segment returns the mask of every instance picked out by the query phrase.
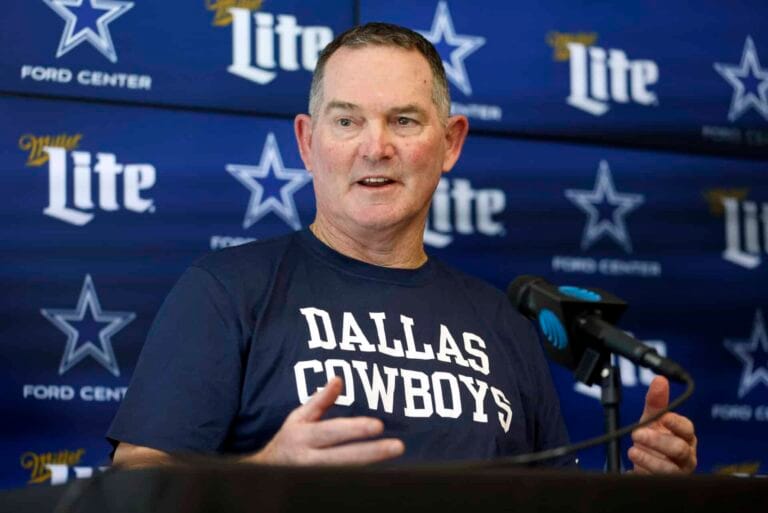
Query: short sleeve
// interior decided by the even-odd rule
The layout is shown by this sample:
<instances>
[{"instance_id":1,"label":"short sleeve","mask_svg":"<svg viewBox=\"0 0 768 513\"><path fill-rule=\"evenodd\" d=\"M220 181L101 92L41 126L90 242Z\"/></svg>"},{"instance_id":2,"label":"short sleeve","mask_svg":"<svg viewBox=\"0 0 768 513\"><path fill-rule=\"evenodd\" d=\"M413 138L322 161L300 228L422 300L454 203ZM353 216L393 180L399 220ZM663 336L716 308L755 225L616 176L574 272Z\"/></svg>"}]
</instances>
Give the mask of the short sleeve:
<instances>
[{"instance_id":1,"label":"short sleeve","mask_svg":"<svg viewBox=\"0 0 768 513\"><path fill-rule=\"evenodd\" d=\"M534 444L534 450L538 452L570 444L570 440L564 420L561 413L559 397L555 388L552 378L537 331L530 322L525 322L528 338L532 341L531 360L531 370L534 388L537 394L536 398L532 400ZM541 464L547 466L568 466L576 464L575 456L570 455L543 461Z\"/></svg>"},{"instance_id":2,"label":"short sleeve","mask_svg":"<svg viewBox=\"0 0 768 513\"><path fill-rule=\"evenodd\" d=\"M537 330L530 321L513 308L505 296L501 296L497 309L497 321L504 335L504 339L509 341L511 364L517 370L518 384L525 413L525 428L530 452L540 452L570 444L566 426L561 412L559 399ZM567 466L575 464L575 458L572 454L561 457L540 461L536 466Z\"/></svg>"},{"instance_id":3,"label":"short sleeve","mask_svg":"<svg viewBox=\"0 0 768 513\"><path fill-rule=\"evenodd\" d=\"M241 325L232 297L221 283L207 270L194 266L188 269L171 291L157 315L143 348L126 395L107 434L112 443L124 442L171 452L193 452L208 453L220 450L238 410L242 367L241 350Z\"/></svg>"}]
</instances>

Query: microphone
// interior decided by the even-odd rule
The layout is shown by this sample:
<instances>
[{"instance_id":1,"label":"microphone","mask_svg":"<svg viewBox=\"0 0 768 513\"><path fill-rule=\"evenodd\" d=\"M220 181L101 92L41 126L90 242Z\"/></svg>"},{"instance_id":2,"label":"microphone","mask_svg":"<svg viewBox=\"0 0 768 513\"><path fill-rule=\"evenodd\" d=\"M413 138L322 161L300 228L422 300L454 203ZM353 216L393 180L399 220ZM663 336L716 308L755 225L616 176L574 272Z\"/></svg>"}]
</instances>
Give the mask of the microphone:
<instances>
[{"instance_id":1,"label":"microphone","mask_svg":"<svg viewBox=\"0 0 768 513\"><path fill-rule=\"evenodd\" d=\"M507 292L508 297L517 310L538 324L543 335L548 342L545 346L550 357L562 365L576 372L577 378L589 385L597 382L597 374L607 363L610 353L618 354L637 364L650 369L675 381L685 383L690 380L690 376L679 364L658 354L656 350L613 326L627 307L626 302L604 290L565 286L558 287L537 276L521 275L509 285Z\"/></svg>"}]
</instances>

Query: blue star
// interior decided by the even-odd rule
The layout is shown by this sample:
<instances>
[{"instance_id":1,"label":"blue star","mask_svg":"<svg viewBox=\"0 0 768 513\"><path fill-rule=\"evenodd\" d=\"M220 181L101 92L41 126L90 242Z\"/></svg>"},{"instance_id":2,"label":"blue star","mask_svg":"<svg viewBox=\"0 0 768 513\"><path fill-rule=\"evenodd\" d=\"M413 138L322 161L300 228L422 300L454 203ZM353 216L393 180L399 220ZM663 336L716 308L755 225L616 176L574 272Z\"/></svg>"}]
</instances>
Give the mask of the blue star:
<instances>
[{"instance_id":1,"label":"blue star","mask_svg":"<svg viewBox=\"0 0 768 513\"><path fill-rule=\"evenodd\" d=\"M112 348L111 337L132 321L136 317L134 312L102 311L94 285L90 275L86 275L76 307L72 310L58 309L41 309L41 314L67 335L66 347L59 368L59 375L62 375L89 355L116 377L120 377L120 371ZM91 340L91 336L81 337L81 332L92 331L98 335L99 347ZM93 329L95 324L108 324L98 330ZM73 326L70 321L78 321L80 329ZM78 347L79 338L84 338L85 342ZM87 312L90 318L85 319Z\"/></svg>"},{"instance_id":2,"label":"blue star","mask_svg":"<svg viewBox=\"0 0 768 513\"><path fill-rule=\"evenodd\" d=\"M728 116L729 121L734 122L746 112L751 106L768 121L768 69L761 69L757 52L751 36L747 36L740 64L737 66L719 63L714 64L715 69L734 89Z\"/></svg>"},{"instance_id":3,"label":"blue star","mask_svg":"<svg viewBox=\"0 0 768 513\"><path fill-rule=\"evenodd\" d=\"M768 338L762 312L759 308L756 312L752 332L749 340L732 340L728 339L724 341L724 346L744 364L737 397L742 398L761 382L768 387ZM755 364L756 358L762 358L762 363Z\"/></svg>"},{"instance_id":4,"label":"blue star","mask_svg":"<svg viewBox=\"0 0 768 513\"><path fill-rule=\"evenodd\" d=\"M59 58L86 40L114 64L118 60L108 25L134 6L134 2L114 0L43 0L46 4L65 20L65 27L61 37L56 57Z\"/></svg>"},{"instance_id":5,"label":"blue star","mask_svg":"<svg viewBox=\"0 0 768 513\"><path fill-rule=\"evenodd\" d=\"M633 252L630 238L626 228L624 219L627 214L641 205L644 201L644 196L639 194L618 193L615 188L608 163L603 159L600 163L593 191L575 190L565 190L565 196L588 216L581 243L582 252L587 250L605 234L609 235L617 243L628 253ZM610 208L610 219L600 214L600 210L606 211L606 203Z\"/></svg>"},{"instance_id":6,"label":"blue star","mask_svg":"<svg viewBox=\"0 0 768 513\"><path fill-rule=\"evenodd\" d=\"M430 32L419 31L423 36L441 50L441 57L450 52L449 62L442 58L447 78L463 93L467 96L472 96L472 89L464 63L465 59L485 44L485 38L478 36L456 35L452 19L446 1L439 1L433 20Z\"/></svg>"},{"instance_id":7,"label":"blue star","mask_svg":"<svg viewBox=\"0 0 768 513\"><path fill-rule=\"evenodd\" d=\"M250 191L251 195L243 223L243 228L247 229L269 212L273 212L295 230L301 229L301 223L293 196L295 192L311 181L311 176L303 169L285 168L274 134L269 132L265 143L258 166L235 164L228 164L225 169ZM279 194L265 194L265 185ZM278 180L282 185L274 187ZM269 170L273 170L272 176Z\"/></svg>"}]
</instances>

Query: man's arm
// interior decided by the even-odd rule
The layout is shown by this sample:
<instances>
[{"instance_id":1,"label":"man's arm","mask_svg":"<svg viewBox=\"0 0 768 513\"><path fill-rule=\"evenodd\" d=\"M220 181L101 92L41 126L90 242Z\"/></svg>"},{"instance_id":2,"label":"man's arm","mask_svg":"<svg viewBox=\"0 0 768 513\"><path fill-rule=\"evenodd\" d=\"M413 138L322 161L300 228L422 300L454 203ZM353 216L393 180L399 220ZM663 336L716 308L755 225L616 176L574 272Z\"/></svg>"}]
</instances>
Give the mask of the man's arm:
<instances>
[{"instance_id":1,"label":"man's arm","mask_svg":"<svg viewBox=\"0 0 768 513\"><path fill-rule=\"evenodd\" d=\"M343 385L341 378L334 377L305 404L298 407L289 414L280 429L265 447L259 451L237 458L243 462L250 463L280 465L361 465L378 462L400 456L404 451L404 444L398 439L367 440L381 434L385 428L379 419L368 417L352 417L321 420L326 411L333 405L342 391ZM175 460L171 454L155 449L121 442L115 452L113 465L128 469L173 464Z\"/></svg>"},{"instance_id":2,"label":"man's arm","mask_svg":"<svg viewBox=\"0 0 768 513\"><path fill-rule=\"evenodd\" d=\"M168 465L173 463L173 458L169 453L159 450L147 447L120 442L115 451L113 459L113 466L125 469L130 469Z\"/></svg>"}]
</instances>

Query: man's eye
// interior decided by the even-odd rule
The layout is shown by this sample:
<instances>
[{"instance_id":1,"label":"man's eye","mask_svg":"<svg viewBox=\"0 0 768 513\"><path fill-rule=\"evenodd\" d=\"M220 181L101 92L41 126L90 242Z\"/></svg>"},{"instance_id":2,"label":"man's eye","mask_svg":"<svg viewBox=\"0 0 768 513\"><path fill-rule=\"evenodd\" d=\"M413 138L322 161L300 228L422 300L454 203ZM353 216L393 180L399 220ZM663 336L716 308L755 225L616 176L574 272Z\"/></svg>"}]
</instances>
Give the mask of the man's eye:
<instances>
[{"instance_id":1,"label":"man's eye","mask_svg":"<svg viewBox=\"0 0 768 513\"><path fill-rule=\"evenodd\" d=\"M402 116L397 118L397 124L401 126L410 126L414 124L416 122L412 119L407 117Z\"/></svg>"},{"instance_id":2,"label":"man's eye","mask_svg":"<svg viewBox=\"0 0 768 513\"><path fill-rule=\"evenodd\" d=\"M348 127L352 126L352 120L348 118L341 118L337 120L338 125L342 127Z\"/></svg>"}]
</instances>

